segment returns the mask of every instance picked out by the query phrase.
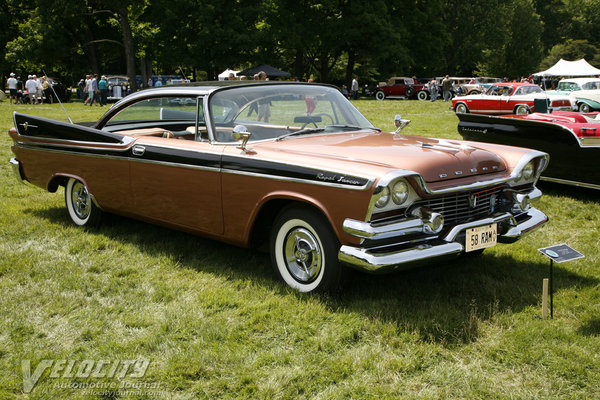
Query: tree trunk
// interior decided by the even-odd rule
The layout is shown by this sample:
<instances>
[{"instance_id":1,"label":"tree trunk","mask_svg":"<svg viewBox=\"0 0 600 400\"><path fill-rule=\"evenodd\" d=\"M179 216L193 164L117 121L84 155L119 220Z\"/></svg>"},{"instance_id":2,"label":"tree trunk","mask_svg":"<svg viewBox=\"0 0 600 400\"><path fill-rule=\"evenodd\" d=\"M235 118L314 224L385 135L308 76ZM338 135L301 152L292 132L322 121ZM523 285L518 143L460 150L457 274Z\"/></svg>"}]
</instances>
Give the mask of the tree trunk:
<instances>
[{"instance_id":1,"label":"tree trunk","mask_svg":"<svg viewBox=\"0 0 600 400\"><path fill-rule=\"evenodd\" d=\"M85 47L85 53L87 57L89 66L92 73L100 73L97 54L95 44L93 43L94 39L93 33L90 28L91 24L91 19L88 15L84 15L85 21L84 20L86 42Z\"/></svg>"},{"instance_id":2,"label":"tree trunk","mask_svg":"<svg viewBox=\"0 0 600 400\"><path fill-rule=\"evenodd\" d=\"M304 54L302 50L300 49L296 49L296 51L294 63L294 76L300 80L304 80L305 67L304 64Z\"/></svg>"},{"instance_id":3,"label":"tree trunk","mask_svg":"<svg viewBox=\"0 0 600 400\"><path fill-rule=\"evenodd\" d=\"M132 92L137 90L137 84L135 70L135 45L130 24L128 18L128 12L127 7L123 5L117 11L119 21L122 33L126 62L127 76L129 77Z\"/></svg>"},{"instance_id":4,"label":"tree trunk","mask_svg":"<svg viewBox=\"0 0 600 400\"><path fill-rule=\"evenodd\" d=\"M356 54L354 50L352 50L354 49L348 50L348 62L346 70L346 74L345 81L349 88L350 86L353 78Z\"/></svg>"}]
</instances>

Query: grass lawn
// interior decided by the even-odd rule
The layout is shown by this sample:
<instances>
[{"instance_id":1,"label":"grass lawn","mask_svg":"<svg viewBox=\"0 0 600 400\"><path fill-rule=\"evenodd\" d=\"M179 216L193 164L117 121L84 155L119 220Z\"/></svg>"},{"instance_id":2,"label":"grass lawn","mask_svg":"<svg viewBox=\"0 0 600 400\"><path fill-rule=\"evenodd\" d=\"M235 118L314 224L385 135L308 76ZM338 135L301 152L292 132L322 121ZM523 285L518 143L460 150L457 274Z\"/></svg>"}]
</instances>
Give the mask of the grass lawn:
<instances>
[{"instance_id":1,"label":"grass lawn","mask_svg":"<svg viewBox=\"0 0 600 400\"><path fill-rule=\"evenodd\" d=\"M600 193L552 185L540 185L545 196L536 203L552 221L520 242L488 249L482 256L385 277L356 274L339 297L301 295L274 280L268 255L113 216L97 230L80 229L71 223L65 209L62 189L53 194L16 182L9 165L11 142L6 132L12 125L12 111L67 120L59 105L13 106L3 101L0 110L0 182L0 399L114 398L245 399L600 399ZM392 131L394 114L413 120L404 133L457 139L457 118L444 102L358 100L354 103L376 126ZM542 279L549 276L549 262L536 249L565 242L586 255L584 259L555 265L554 320L541 319ZM74 121L96 120L105 110L74 103L64 105ZM24 385L24 369L37 381L32 390Z\"/></svg>"}]
</instances>

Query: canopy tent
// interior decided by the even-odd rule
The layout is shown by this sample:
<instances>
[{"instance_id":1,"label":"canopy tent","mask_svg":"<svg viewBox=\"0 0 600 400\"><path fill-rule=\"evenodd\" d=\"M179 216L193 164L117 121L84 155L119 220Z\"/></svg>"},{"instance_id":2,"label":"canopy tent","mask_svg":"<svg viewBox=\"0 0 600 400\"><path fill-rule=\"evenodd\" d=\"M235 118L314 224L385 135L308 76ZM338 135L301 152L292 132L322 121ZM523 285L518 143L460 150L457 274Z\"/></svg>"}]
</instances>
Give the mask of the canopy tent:
<instances>
[{"instance_id":1,"label":"canopy tent","mask_svg":"<svg viewBox=\"0 0 600 400\"><path fill-rule=\"evenodd\" d=\"M534 76L540 76L544 77L553 76L566 76L570 77L581 76L591 76L600 75L600 69L594 67L588 63L584 58L576 61L568 61L560 59L555 65L548 69L534 74Z\"/></svg>"},{"instance_id":2,"label":"canopy tent","mask_svg":"<svg viewBox=\"0 0 600 400\"><path fill-rule=\"evenodd\" d=\"M237 74L239 71L228 69L226 69L226 70L219 74L218 76L218 80L221 81L228 79L230 73L233 73L234 76L237 76Z\"/></svg>"},{"instance_id":3,"label":"canopy tent","mask_svg":"<svg viewBox=\"0 0 600 400\"><path fill-rule=\"evenodd\" d=\"M268 77L278 78L279 77L289 77L291 74L268 65L264 64L255 67L238 72L238 75L242 75L251 76L258 73L258 72L263 71L267 74Z\"/></svg>"}]
</instances>

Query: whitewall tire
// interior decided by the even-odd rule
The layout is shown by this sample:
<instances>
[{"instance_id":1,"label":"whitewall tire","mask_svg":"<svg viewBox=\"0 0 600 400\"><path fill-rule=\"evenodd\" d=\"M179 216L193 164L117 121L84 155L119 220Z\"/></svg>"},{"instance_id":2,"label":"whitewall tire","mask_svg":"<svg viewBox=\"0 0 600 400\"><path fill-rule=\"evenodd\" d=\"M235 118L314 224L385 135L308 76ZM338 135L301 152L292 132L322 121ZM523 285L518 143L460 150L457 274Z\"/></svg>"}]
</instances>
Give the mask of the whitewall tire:
<instances>
[{"instance_id":1,"label":"whitewall tire","mask_svg":"<svg viewBox=\"0 0 600 400\"><path fill-rule=\"evenodd\" d=\"M102 212L99 207L95 205L91 195L88 190L85 184L78 180L73 178L70 178L65 187L65 202L68 213L71 219L76 225L83 226L96 226L100 223Z\"/></svg>"}]
</instances>

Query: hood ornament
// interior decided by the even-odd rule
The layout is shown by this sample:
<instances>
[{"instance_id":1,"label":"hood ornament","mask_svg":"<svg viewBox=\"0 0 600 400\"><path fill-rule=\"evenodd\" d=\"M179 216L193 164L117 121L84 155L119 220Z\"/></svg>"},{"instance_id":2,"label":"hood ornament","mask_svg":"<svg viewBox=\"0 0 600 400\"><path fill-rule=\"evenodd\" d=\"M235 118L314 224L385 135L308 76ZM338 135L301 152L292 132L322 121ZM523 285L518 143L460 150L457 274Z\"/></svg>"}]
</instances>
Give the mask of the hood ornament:
<instances>
[{"instance_id":1,"label":"hood ornament","mask_svg":"<svg viewBox=\"0 0 600 400\"><path fill-rule=\"evenodd\" d=\"M394 124L397 128L394 134L397 134L402 130L411 122L410 120L402 119L403 118L399 115L401 114L396 114L395 118L394 119Z\"/></svg>"}]
</instances>

